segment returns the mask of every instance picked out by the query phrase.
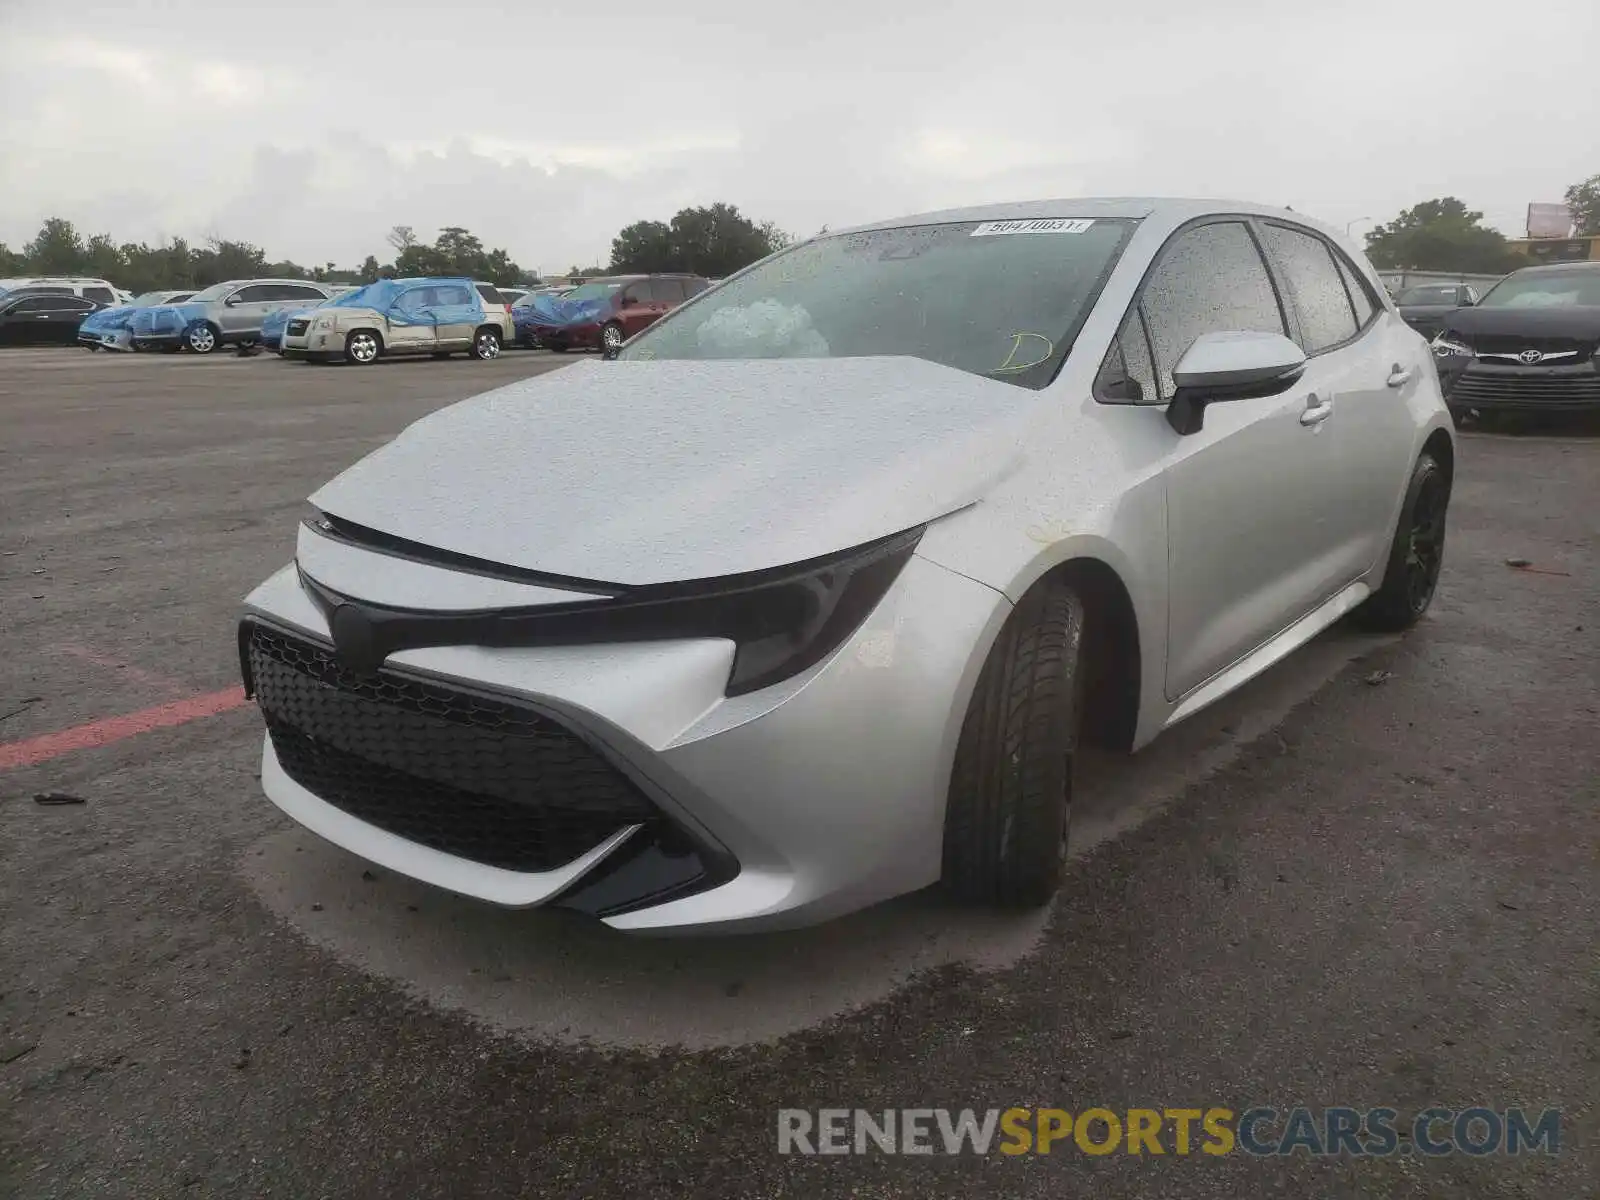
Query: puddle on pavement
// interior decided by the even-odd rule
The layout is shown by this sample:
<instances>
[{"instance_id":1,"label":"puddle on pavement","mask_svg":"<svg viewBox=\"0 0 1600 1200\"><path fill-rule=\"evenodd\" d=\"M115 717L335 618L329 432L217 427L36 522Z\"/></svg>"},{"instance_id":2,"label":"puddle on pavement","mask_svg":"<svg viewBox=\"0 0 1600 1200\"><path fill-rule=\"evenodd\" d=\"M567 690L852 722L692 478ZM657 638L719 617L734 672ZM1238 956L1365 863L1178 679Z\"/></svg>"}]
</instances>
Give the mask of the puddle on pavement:
<instances>
[{"instance_id":1,"label":"puddle on pavement","mask_svg":"<svg viewBox=\"0 0 1600 1200\"><path fill-rule=\"evenodd\" d=\"M1049 913L1008 914L963 910L932 889L811 929L764 935L656 939L623 935L589 919L555 912L500 910L410 881L366 863L298 828L270 835L247 852L241 869L261 901L315 942L358 969L391 979L426 1002L465 1013L495 1030L526 1038L633 1047L683 1046L694 1049L767 1042L885 998L919 972L949 964L994 971L1013 965L1039 945ZM1227 762L1380 640L1335 630L1239 692L1177 727L1134 758L1089 757L1081 775L1072 854L1077 857L1145 822L1192 784Z\"/></svg>"}]
</instances>

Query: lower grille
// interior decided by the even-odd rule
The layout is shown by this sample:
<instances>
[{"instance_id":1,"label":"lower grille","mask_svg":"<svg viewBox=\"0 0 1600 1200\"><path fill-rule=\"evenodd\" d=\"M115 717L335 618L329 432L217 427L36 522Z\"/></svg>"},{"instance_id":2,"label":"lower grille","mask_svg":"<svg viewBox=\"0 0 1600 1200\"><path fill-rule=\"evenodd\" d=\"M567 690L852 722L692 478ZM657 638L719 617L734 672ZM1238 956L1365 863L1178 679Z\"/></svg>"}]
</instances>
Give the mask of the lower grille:
<instances>
[{"instance_id":1,"label":"lower grille","mask_svg":"<svg viewBox=\"0 0 1600 1200\"><path fill-rule=\"evenodd\" d=\"M288 776L324 801L372 825L447 854L510 870L543 871L558 868L587 852L626 825L655 823L658 811L626 776L564 725L516 702L479 696L386 669L368 678L345 669L330 649L251 622L244 631L251 680L279 760Z\"/></svg>"},{"instance_id":2,"label":"lower grille","mask_svg":"<svg viewBox=\"0 0 1600 1200\"><path fill-rule=\"evenodd\" d=\"M1600 374L1590 371L1561 374L1509 371L1492 373L1469 371L1455 380L1447 396L1451 403L1460 406L1476 405L1533 409L1600 406Z\"/></svg>"},{"instance_id":3,"label":"lower grille","mask_svg":"<svg viewBox=\"0 0 1600 1200\"><path fill-rule=\"evenodd\" d=\"M291 320L287 325L286 330L287 334L293 336L304 335L309 327L309 320Z\"/></svg>"}]
</instances>

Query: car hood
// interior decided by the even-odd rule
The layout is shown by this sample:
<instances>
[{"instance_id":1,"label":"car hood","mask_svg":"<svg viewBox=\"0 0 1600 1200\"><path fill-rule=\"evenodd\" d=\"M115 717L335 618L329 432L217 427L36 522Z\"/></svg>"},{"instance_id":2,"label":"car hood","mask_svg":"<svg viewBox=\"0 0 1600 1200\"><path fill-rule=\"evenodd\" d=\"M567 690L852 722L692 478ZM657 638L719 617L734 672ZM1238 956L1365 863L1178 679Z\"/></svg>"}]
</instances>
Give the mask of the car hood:
<instances>
[{"instance_id":1,"label":"car hood","mask_svg":"<svg viewBox=\"0 0 1600 1200\"><path fill-rule=\"evenodd\" d=\"M929 521L975 501L1022 460L1026 422L1039 406L1039 393L913 358L857 358L828 360L597 362L578 364L453 405L417 422L316 492L310 502L334 517L434 548L552 575L632 585L699 579L771 568L818 558Z\"/></svg>"},{"instance_id":2,"label":"car hood","mask_svg":"<svg viewBox=\"0 0 1600 1200\"><path fill-rule=\"evenodd\" d=\"M1600 339L1600 307L1521 308L1476 306L1462 309L1447 314L1444 323L1444 329L1470 337L1475 334L1585 339Z\"/></svg>"},{"instance_id":3,"label":"car hood","mask_svg":"<svg viewBox=\"0 0 1600 1200\"><path fill-rule=\"evenodd\" d=\"M1402 318L1407 319L1417 318L1421 319L1436 318L1444 316L1455 311L1462 306L1454 305L1403 305L1397 307Z\"/></svg>"}]
</instances>

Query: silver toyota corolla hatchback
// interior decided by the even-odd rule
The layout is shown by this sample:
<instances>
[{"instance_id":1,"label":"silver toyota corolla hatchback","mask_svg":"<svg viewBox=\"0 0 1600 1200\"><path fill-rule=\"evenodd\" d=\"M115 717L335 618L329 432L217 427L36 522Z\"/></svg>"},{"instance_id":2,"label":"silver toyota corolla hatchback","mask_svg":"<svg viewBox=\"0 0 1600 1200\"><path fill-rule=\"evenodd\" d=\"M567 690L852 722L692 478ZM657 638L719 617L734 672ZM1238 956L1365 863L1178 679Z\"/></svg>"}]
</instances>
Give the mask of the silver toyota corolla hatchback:
<instances>
[{"instance_id":1,"label":"silver toyota corolla hatchback","mask_svg":"<svg viewBox=\"0 0 1600 1200\"><path fill-rule=\"evenodd\" d=\"M1246 681L1346 614L1386 630L1407 627L1428 608L1439 572L1455 453L1431 355L1350 242L1294 213L1251 205L1193 201L1061 200L929 214L818 237L773 255L684 305L614 355L485 393L422 419L312 495L294 561L251 594L238 637L245 681L266 719L262 787L279 808L326 839L405 875L505 906L564 905L630 931L749 930L810 923L937 882L977 904L1042 905L1057 890L1069 836L1075 752L1082 738L1133 750Z\"/></svg>"}]
</instances>

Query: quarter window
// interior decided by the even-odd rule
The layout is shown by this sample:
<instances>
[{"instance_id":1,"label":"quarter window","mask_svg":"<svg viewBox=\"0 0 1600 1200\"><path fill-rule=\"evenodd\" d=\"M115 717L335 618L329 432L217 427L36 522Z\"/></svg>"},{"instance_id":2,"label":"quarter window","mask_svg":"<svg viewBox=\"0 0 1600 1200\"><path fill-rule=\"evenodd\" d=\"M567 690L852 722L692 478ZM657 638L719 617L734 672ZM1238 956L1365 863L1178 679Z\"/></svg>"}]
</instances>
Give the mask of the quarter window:
<instances>
[{"instance_id":1,"label":"quarter window","mask_svg":"<svg viewBox=\"0 0 1600 1200\"><path fill-rule=\"evenodd\" d=\"M1148 279L1140 305L1151 342L1160 402L1171 401L1175 388L1171 373L1181 357L1202 333L1229 331L1286 333L1283 315L1266 266L1246 225L1235 220L1204 224L1179 234L1163 250L1161 258Z\"/></svg>"},{"instance_id":2,"label":"quarter window","mask_svg":"<svg viewBox=\"0 0 1600 1200\"><path fill-rule=\"evenodd\" d=\"M1357 333L1357 322L1350 298L1330 250L1323 240L1310 233L1275 224L1264 226L1264 236L1269 250L1282 270L1300 318L1302 347L1309 355L1350 340Z\"/></svg>"},{"instance_id":3,"label":"quarter window","mask_svg":"<svg viewBox=\"0 0 1600 1200\"><path fill-rule=\"evenodd\" d=\"M1108 403L1154 404L1159 402L1160 391L1157 385L1154 363L1138 308L1129 313L1112 344L1097 381L1095 390L1097 397Z\"/></svg>"},{"instance_id":4,"label":"quarter window","mask_svg":"<svg viewBox=\"0 0 1600 1200\"><path fill-rule=\"evenodd\" d=\"M1370 287L1359 272L1355 270L1342 254L1336 254L1337 263L1353 306L1358 327L1363 329L1370 322L1377 309L1377 303L1372 294Z\"/></svg>"}]
</instances>

